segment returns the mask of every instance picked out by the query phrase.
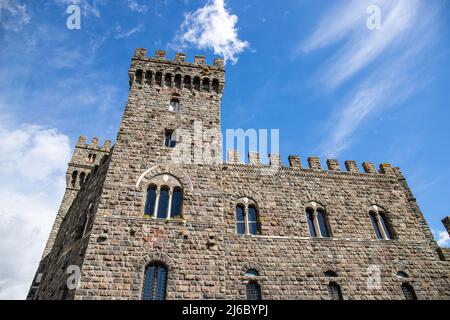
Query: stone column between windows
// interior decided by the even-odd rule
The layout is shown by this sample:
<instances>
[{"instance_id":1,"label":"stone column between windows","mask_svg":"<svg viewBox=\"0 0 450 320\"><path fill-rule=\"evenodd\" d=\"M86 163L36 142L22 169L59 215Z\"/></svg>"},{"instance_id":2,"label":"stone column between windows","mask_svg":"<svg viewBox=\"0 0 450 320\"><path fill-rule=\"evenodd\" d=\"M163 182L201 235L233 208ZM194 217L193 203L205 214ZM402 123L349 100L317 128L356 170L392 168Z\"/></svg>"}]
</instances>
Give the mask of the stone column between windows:
<instances>
[{"instance_id":1,"label":"stone column between windows","mask_svg":"<svg viewBox=\"0 0 450 320\"><path fill-rule=\"evenodd\" d=\"M170 219L171 210L172 206L173 189L174 188L170 188L169 193L168 206L166 215L166 219Z\"/></svg>"},{"instance_id":2,"label":"stone column between windows","mask_svg":"<svg viewBox=\"0 0 450 320\"><path fill-rule=\"evenodd\" d=\"M316 209L314 209L313 214L313 221L314 227L316 230L316 237L322 237L322 236L318 221L318 215Z\"/></svg>"},{"instance_id":3,"label":"stone column between windows","mask_svg":"<svg viewBox=\"0 0 450 320\"><path fill-rule=\"evenodd\" d=\"M376 221L377 224L383 239L386 240L387 238L387 236L385 232L383 224L381 222L381 218L379 214L378 209L375 213L375 217Z\"/></svg>"},{"instance_id":4,"label":"stone column between windows","mask_svg":"<svg viewBox=\"0 0 450 320\"><path fill-rule=\"evenodd\" d=\"M244 221L245 229L244 234L248 236L250 235L249 229L248 226L248 217L249 209L248 211L248 206L246 203L244 210Z\"/></svg>"},{"instance_id":5,"label":"stone column between windows","mask_svg":"<svg viewBox=\"0 0 450 320\"><path fill-rule=\"evenodd\" d=\"M156 192L155 202L154 213L154 218L157 218L158 209L159 205L159 201L161 188L162 187L158 186Z\"/></svg>"}]
</instances>

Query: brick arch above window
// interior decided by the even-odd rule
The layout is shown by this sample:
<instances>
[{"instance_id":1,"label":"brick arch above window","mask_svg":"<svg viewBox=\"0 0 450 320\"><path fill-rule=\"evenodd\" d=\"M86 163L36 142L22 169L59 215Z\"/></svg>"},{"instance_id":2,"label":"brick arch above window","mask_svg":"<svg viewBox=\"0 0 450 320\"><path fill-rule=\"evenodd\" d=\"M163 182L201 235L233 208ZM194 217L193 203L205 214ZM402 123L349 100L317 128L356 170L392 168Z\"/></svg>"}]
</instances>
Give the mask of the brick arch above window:
<instances>
[{"instance_id":1,"label":"brick arch above window","mask_svg":"<svg viewBox=\"0 0 450 320\"><path fill-rule=\"evenodd\" d=\"M161 252L152 252L154 253L147 254L141 258L138 262L136 266L136 270L137 272L141 272L143 270L151 263L157 262L163 264L168 270L169 271L173 269L175 265L173 260L168 254Z\"/></svg>"}]
</instances>

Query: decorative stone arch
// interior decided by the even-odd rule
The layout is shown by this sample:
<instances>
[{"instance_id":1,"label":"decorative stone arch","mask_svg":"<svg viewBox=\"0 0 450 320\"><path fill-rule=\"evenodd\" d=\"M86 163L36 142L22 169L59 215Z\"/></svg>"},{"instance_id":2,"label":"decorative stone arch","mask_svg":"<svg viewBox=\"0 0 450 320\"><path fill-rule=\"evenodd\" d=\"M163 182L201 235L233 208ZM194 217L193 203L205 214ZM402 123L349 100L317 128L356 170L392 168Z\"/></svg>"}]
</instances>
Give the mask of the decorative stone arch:
<instances>
[{"instance_id":1,"label":"decorative stone arch","mask_svg":"<svg viewBox=\"0 0 450 320\"><path fill-rule=\"evenodd\" d=\"M240 202L239 201L244 199L245 198L246 198L253 201L257 206L257 209L260 210L263 208L263 202L259 195L253 192L249 191L239 191L241 192L236 192L233 196L233 205L236 205Z\"/></svg>"},{"instance_id":2,"label":"decorative stone arch","mask_svg":"<svg viewBox=\"0 0 450 320\"><path fill-rule=\"evenodd\" d=\"M155 252L146 255L141 258L138 262L135 269L137 275L139 275L139 288L135 292L133 299L136 300L142 300L142 293L144 285L145 271L147 266L152 263L160 263L164 265L167 269L168 275L166 285L168 289L172 282L171 272L174 268L175 264L173 260L170 256L165 253L159 252Z\"/></svg>"},{"instance_id":3,"label":"decorative stone arch","mask_svg":"<svg viewBox=\"0 0 450 320\"><path fill-rule=\"evenodd\" d=\"M303 211L306 217L309 226L310 220L311 218L313 226L315 235L311 234L312 237L316 238L321 238L325 237L330 238L332 237L332 230L329 217L330 217L330 211L334 213L333 209L326 205L326 203L313 200L309 200L311 201L306 202L304 206ZM325 226L324 230L320 227L319 218L321 212L323 217ZM311 232L312 228L313 227L309 227ZM326 235L322 234L326 231ZM310 217L312 214L312 218Z\"/></svg>"},{"instance_id":4,"label":"decorative stone arch","mask_svg":"<svg viewBox=\"0 0 450 320\"><path fill-rule=\"evenodd\" d=\"M248 270L256 270L258 273L259 274L258 278L262 276L263 276L263 269L258 263L254 262L248 262L244 264L241 269L241 275L244 276Z\"/></svg>"},{"instance_id":5,"label":"decorative stone arch","mask_svg":"<svg viewBox=\"0 0 450 320\"><path fill-rule=\"evenodd\" d=\"M311 201L307 201L303 207L304 207L304 210L311 208L315 210L320 208L326 211L328 210L328 206L326 203L326 202L314 200L309 200Z\"/></svg>"},{"instance_id":6,"label":"decorative stone arch","mask_svg":"<svg viewBox=\"0 0 450 320\"><path fill-rule=\"evenodd\" d=\"M249 236L252 234L249 230L249 222L248 218L249 214L249 208L253 206L256 210L257 216L257 231L256 235L261 235L263 231L262 230L263 221L261 213L261 207L259 203L255 198L248 196L242 196L242 194L237 195L239 196L233 198L232 206L232 212L234 216L238 206L244 207L244 213L245 211L244 218L245 230L243 234ZM236 225L238 222L236 220Z\"/></svg>"},{"instance_id":7,"label":"decorative stone arch","mask_svg":"<svg viewBox=\"0 0 450 320\"><path fill-rule=\"evenodd\" d=\"M136 188L141 191L145 192L147 187L150 183L152 178L159 175L166 174L170 175L177 179L180 183L182 187L184 192L193 192L193 186L192 181L188 174L183 170L170 165L155 165L142 173L137 180L136 184Z\"/></svg>"}]
</instances>

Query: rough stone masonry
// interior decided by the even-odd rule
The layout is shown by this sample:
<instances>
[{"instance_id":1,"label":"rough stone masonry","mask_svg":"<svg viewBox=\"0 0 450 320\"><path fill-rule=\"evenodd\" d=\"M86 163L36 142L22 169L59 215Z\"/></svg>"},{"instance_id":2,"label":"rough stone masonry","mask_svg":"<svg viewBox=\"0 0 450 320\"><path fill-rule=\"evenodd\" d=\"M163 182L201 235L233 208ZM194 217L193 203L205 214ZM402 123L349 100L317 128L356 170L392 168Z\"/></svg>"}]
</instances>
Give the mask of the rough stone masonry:
<instances>
[{"instance_id":1,"label":"rough stone masonry","mask_svg":"<svg viewBox=\"0 0 450 320\"><path fill-rule=\"evenodd\" d=\"M136 49L129 72L130 91L114 147L109 140L101 146L95 137L90 143L80 136L67 171L67 188L42 258L28 295L28 299L143 299L146 271L149 265L159 264L167 271L163 296L167 299L247 299L249 283L258 284L262 299L329 299L335 297L330 290L330 284L338 285L341 299L406 299L405 288L412 289L417 299L450 299L449 251L439 248L400 169L382 163L378 171L372 163L364 163L362 172L354 161L345 161L345 170L335 158L327 160L327 169L323 169L320 158L310 157L306 168L298 156L289 156L290 167L282 166L279 155L270 155L270 164L261 164L259 153L249 154L250 164L240 163L237 152L229 149L227 162L201 163L194 154L186 156L193 161L177 161L172 156L171 139L182 146L186 137L171 134L179 129L192 134L188 142L193 146L201 146L217 136L194 134L194 125L200 123L204 132L220 133L220 104L225 83L224 60L216 59L213 65L207 65L203 56L196 56L193 63L186 62L184 54L177 54L173 61L166 58L164 51L157 51L155 57L149 58L145 49ZM172 197L176 190L182 193L181 214L171 218L169 209L166 217L161 217L149 204L155 195L161 208L163 193ZM250 220L246 218L244 235L239 232L236 210L242 206L247 216L249 207L257 212L257 233L250 233ZM78 266L81 272L78 287L68 287L68 266ZM222 159L222 147L219 143L215 157ZM326 220L317 221L318 211ZM443 221L449 229L448 218Z\"/></svg>"}]
</instances>

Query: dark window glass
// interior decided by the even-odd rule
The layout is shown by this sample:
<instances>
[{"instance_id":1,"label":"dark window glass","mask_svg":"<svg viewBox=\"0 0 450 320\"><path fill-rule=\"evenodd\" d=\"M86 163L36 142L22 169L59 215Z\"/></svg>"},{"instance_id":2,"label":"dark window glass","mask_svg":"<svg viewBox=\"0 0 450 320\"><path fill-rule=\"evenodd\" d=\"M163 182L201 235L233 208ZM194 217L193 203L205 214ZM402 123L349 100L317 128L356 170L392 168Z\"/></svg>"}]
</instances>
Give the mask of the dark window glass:
<instances>
[{"instance_id":1,"label":"dark window glass","mask_svg":"<svg viewBox=\"0 0 450 320\"><path fill-rule=\"evenodd\" d=\"M152 71L147 71L146 74L145 79L146 77L146 83L147 85L151 85L152 83L151 84L152 80Z\"/></svg>"},{"instance_id":2,"label":"dark window glass","mask_svg":"<svg viewBox=\"0 0 450 320\"><path fill-rule=\"evenodd\" d=\"M80 185L81 187L84 183L85 179L85 174L83 171L80 175Z\"/></svg>"},{"instance_id":3,"label":"dark window glass","mask_svg":"<svg viewBox=\"0 0 450 320\"><path fill-rule=\"evenodd\" d=\"M173 76L169 73L167 74L165 74L165 86L170 87L171 87L172 77Z\"/></svg>"},{"instance_id":4,"label":"dark window glass","mask_svg":"<svg viewBox=\"0 0 450 320\"><path fill-rule=\"evenodd\" d=\"M256 208L252 206L249 206L248 211L248 229L249 233L253 235L257 235L259 230L258 223L258 214Z\"/></svg>"},{"instance_id":5,"label":"dark window glass","mask_svg":"<svg viewBox=\"0 0 450 320\"><path fill-rule=\"evenodd\" d=\"M243 206L237 206L236 209L236 218L237 232L239 235L243 235L245 232L245 219L244 215L245 215Z\"/></svg>"},{"instance_id":6,"label":"dark window glass","mask_svg":"<svg viewBox=\"0 0 450 320\"><path fill-rule=\"evenodd\" d=\"M313 210L311 209L307 209L307 212L306 212L309 229L311 237L315 237L317 236L314 225L314 221Z\"/></svg>"},{"instance_id":7,"label":"dark window glass","mask_svg":"<svg viewBox=\"0 0 450 320\"><path fill-rule=\"evenodd\" d=\"M319 210L317 210L317 214L318 222L322 238L323 237L329 237L329 232L325 218L325 214L323 211Z\"/></svg>"},{"instance_id":8,"label":"dark window glass","mask_svg":"<svg viewBox=\"0 0 450 320\"><path fill-rule=\"evenodd\" d=\"M72 174L72 178L71 183L72 187L75 187L76 186L76 182L78 174L78 171L74 171Z\"/></svg>"},{"instance_id":9,"label":"dark window glass","mask_svg":"<svg viewBox=\"0 0 450 320\"><path fill-rule=\"evenodd\" d=\"M377 222L376 219L376 214L373 212L371 212L369 213L371 221L377 237L379 239L383 239L382 235Z\"/></svg>"},{"instance_id":10,"label":"dark window glass","mask_svg":"<svg viewBox=\"0 0 450 320\"><path fill-rule=\"evenodd\" d=\"M166 131L165 140L165 146L167 147L174 148L176 145L176 136L174 131Z\"/></svg>"},{"instance_id":11,"label":"dark window glass","mask_svg":"<svg viewBox=\"0 0 450 320\"><path fill-rule=\"evenodd\" d=\"M143 300L165 300L166 294L167 273L167 269L163 265L159 264L151 264L146 268L145 275L143 293Z\"/></svg>"},{"instance_id":12,"label":"dark window glass","mask_svg":"<svg viewBox=\"0 0 450 320\"><path fill-rule=\"evenodd\" d=\"M157 218L163 219L167 218L167 214L169 197L169 192L167 188L162 188L160 192L159 201L158 207Z\"/></svg>"},{"instance_id":13,"label":"dark window glass","mask_svg":"<svg viewBox=\"0 0 450 320\"><path fill-rule=\"evenodd\" d=\"M245 274L247 276L259 276L259 274L257 270L253 269L249 269Z\"/></svg>"},{"instance_id":14,"label":"dark window glass","mask_svg":"<svg viewBox=\"0 0 450 320\"><path fill-rule=\"evenodd\" d=\"M331 300L343 300L342 294L340 286L336 283L334 282L330 282L328 287L329 295Z\"/></svg>"},{"instance_id":15,"label":"dark window glass","mask_svg":"<svg viewBox=\"0 0 450 320\"><path fill-rule=\"evenodd\" d=\"M156 201L156 187L150 187L147 191L146 202L145 207L144 214L147 215L153 216L154 212L155 205Z\"/></svg>"},{"instance_id":16,"label":"dark window glass","mask_svg":"<svg viewBox=\"0 0 450 320\"><path fill-rule=\"evenodd\" d=\"M209 86L210 80L208 78L204 78L203 80L203 84L202 88L203 86L202 90L208 92L209 92Z\"/></svg>"},{"instance_id":17,"label":"dark window glass","mask_svg":"<svg viewBox=\"0 0 450 320\"><path fill-rule=\"evenodd\" d=\"M262 299L261 294L261 290L260 286L257 282L251 281L246 286L246 290L247 300L260 300Z\"/></svg>"},{"instance_id":18,"label":"dark window glass","mask_svg":"<svg viewBox=\"0 0 450 320\"><path fill-rule=\"evenodd\" d=\"M172 197L171 217L173 218L181 216L182 200L182 194L181 190L174 190Z\"/></svg>"},{"instance_id":19,"label":"dark window glass","mask_svg":"<svg viewBox=\"0 0 450 320\"><path fill-rule=\"evenodd\" d=\"M170 102L170 111L175 112L179 112L179 100L177 99L172 99Z\"/></svg>"},{"instance_id":20,"label":"dark window glass","mask_svg":"<svg viewBox=\"0 0 450 320\"><path fill-rule=\"evenodd\" d=\"M403 283L401 287L404 294L406 300L417 300L417 297L413 288L409 283Z\"/></svg>"},{"instance_id":21,"label":"dark window glass","mask_svg":"<svg viewBox=\"0 0 450 320\"><path fill-rule=\"evenodd\" d=\"M195 77L193 81L194 89L196 90L200 90L200 83L201 81L199 77Z\"/></svg>"},{"instance_id":22,"label":"dark window glass","mask_svg":"<svg viewBox=\"0 0 450 320\"><path fill-rule=\"evenodd\" d=\"M176 76L175 74L175 87L179 89L181 89L182 81L181 75L177 74Z\"/></svg>"},{"instance_id":23,"label":"dark window glass","mask_svg":"<svg viewBox=\"0 0 450 320\"><path fill-rule=\"evenodd\" d=\"M388 227L387 224L385 215L382 213L380 214L379 215L380 221L382 226L387 239L392 239L392 237Z\"/></svg>"},{"instance_id":24,"label":"dark window glass","mask_svg":"<svg viewBox=\"0 0 450 320\"><path fill-rule=\"evenodd\" d=\"M327 277L337 277L337 276L336 272L332 271L333 270L329 270L325 272L324 271L324 275Z\"/></svg>"}]
</instances>

